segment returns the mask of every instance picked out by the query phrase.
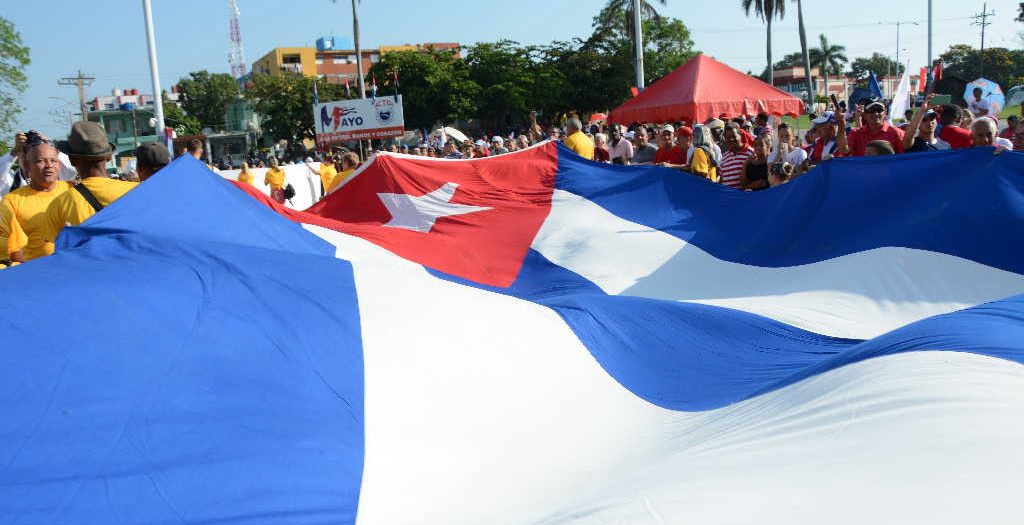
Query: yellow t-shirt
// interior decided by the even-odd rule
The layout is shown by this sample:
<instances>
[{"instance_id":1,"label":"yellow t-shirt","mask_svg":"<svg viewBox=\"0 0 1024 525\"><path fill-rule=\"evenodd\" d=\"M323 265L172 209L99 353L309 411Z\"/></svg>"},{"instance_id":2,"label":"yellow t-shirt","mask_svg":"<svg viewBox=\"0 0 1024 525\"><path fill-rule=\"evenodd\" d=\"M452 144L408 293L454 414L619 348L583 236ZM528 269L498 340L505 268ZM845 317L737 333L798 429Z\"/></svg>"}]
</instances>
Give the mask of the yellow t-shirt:
<instances>
[{"instance_id":1,"label":"yellow t-shirt","mask_svg":"<svg viewBox=\"0 0 1024 525\"><path fill-rule=\"evenodd\" d=\"M81 224L96 213L93 208L77 190L70 189L53 200L46 212L47 232L48 240L53 241L66 224L77 226ZM102 206L106 207L139 185L139 183L112 179L106 177L94 176L83 179L80 183L86 187L96 198Z\"/></svg>"},{"instance_id":2,"label":"yellow t-shirt","mask_svg":"<svg viewBox=\"0 0 1024 525\"><path fill-rule=\"evenodd\" d=\"M579 155L587 159L592 160L594 159L594 142L582 132L578 131L565 138L564 145Z\"/></svg>"},{"instance_id":3,"label":"yellow t-shirt","mask_svg":"<svg viewBox=\"0 0 1024 525\"><path fill-rule=\"evenodd\" d=\"M690 161L690 171L694 174L708 179L713 182L718 182L718 174L716 168L713 167L707 154L702 148L695 148Z\"/></svg>"},{"instance_id":4,"label":"yellow t-shirt","mask_svg":"<svg viewBox=\"0 0 1024 525\"><path fill-rule=\"evenodd\" d=\"M0 258L5 259L11 253L22 250L26 261L52 254L54 250L52 239L46 239L47 224L45 213L51 203L71 187L67 182L59 181L51 191L40 191L26 185L7 194L0 206Z\"/></svg>"},{"instance_id":5,"label":"yellow t-shirt","mask_svg":"<svg viewBox=\"0 0 1024 525\"><path fill-rule=\"evenodd\" d=\"M237 180L238 182L245 183L252 185L254 180L252 173L248 171L241 171L238 175Z\"/></svg>"},{"instance_id":6,"label":"yellow t-shirt","mask_svg":"<svg viewBox=\"0 0 1024 525\"><path fill-rule=\"evenodd\" d=\"M270 185L271 189L280 190L285 188L285 171L279 168L275 169L269 169L266 174L264 184Z\"/></svg>"},{"instance_id":7,"label":"yellow t-shirt","mask_svg":"<svg viewBox=\"0 0 1024 525\"><path fill-rule=\"evenodd\" d=\"M328 165L324 163L321 163L319 170L322 186L325 192L329 190L333 181L338 173L336 169L333 165Z\"/></svg>"},{"instance_id":8,"label":"yellow t-shirt","mask_svg":"<svg viewBox=\"0 0 1024 525\"><path fill-rule=\"evenodd\" d=\"M354 172L353 168L348 170L345 170L337 174L332 180L330 184L327 188L326 192L329 193L338 186Z\"/></svg>"}]
</instances>

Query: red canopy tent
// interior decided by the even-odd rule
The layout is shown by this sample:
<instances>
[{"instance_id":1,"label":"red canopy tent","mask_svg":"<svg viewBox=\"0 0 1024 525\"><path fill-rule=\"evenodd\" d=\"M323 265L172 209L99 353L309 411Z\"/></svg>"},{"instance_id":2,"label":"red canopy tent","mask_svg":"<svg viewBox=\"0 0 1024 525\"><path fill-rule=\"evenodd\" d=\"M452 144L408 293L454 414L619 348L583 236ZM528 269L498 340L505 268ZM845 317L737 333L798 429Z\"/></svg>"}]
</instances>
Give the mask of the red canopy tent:
<instances>
[{"instance_id":1,"label":"red canopy tent","mask_svg":"<svg viewBox=\"0 0 1024 525\"><path fill-rule=\"evenodd\" d=\"M771 114L797 116L803 112L804 104L802 100L755 78L734 69L701 53L650 86L641 93L610 112L608 121L621 124L676 121L699 122L724 114L729 117L744 115L751 116L763 112Z\"/></svg>"}]
</instances>

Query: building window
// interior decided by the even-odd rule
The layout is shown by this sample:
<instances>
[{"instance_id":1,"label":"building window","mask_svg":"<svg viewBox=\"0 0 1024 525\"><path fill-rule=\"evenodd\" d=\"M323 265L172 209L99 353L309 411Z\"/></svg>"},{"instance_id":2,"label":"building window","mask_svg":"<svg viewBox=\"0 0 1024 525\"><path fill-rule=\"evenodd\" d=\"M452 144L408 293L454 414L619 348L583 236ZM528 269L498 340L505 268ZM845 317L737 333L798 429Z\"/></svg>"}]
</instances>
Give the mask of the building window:
<instances>
[{"instance_id":1,"label":"building window","mask_svg":"<svg viewBox=\"0 0 1024 525\"><path fill-rule=\"evenodd\" d=\"M370 59L371 63L375 63L373 64L379 63L380 59L379 55L375 54L374 54L370 56Z\"/></svg>"},{"instance_id":2,"label":"building window","mask_svg":"<svg viewBox=\"0 0 1024 525\"><path fill-rule=\"evenodd\" d=\"M335 57L332 61L333 64L341 64L346 62L347 60L343 58L339 58Z\"/></svg>"},{"instance_id":3,"label":"building window","mask_svg":"<svg viewBox=\"0 0 1024 525\"><path fill-rule=\"evenodd\" d=\"M322 65L324 64L324 60L320 58L317 58L316 60L316 64L318 65Z\"/></svg>"},{"instance_id":4,"label":"building window","mask_svg":"<svg viewBox=\"0 0 1024 525\"><path fill-rule=\"evenodd\" d=\"M124 133L124 122L121 120L110 120L106 121L107 133L116 135Z\"/></svg>"}]
</instances>

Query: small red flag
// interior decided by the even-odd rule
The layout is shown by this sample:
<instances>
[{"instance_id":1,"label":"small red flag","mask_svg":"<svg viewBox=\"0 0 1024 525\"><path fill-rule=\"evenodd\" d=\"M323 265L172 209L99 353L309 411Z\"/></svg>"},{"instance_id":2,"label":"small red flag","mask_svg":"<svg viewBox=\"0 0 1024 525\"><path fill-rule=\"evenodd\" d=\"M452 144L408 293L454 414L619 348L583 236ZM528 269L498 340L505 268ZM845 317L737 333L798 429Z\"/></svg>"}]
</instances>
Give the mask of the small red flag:
<instances>
[{"instance_id":1,"label":"small red flag","mask_svg":"<svg viewBox=\"0 0 1024 525\"><path fill-rule=\"evenodd\" d=\"M926 91L927 81L927 68L921 66L919 74L918 92L923 93Z\"/></svg>"},{"instance_id":2,"label":"small red flag","mask_svg":"<svg viewBox=\"0 0 1024 525\"><path fill-rule=\"evenodd\" d=\"M630 89L633 97L637 97L639 95L639 91L637 87L636 86L632 86Z\"/></svg>"}]
</instances>

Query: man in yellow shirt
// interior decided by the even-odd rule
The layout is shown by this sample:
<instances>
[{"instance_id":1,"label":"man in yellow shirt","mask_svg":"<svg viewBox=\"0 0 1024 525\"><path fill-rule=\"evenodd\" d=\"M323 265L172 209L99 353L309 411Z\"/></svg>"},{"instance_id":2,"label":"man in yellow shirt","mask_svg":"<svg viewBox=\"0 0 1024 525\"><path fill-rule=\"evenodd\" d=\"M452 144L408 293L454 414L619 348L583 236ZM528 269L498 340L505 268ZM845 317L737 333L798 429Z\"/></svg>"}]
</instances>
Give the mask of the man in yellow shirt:
<instances>
[{"instance_id":1,"label":"man in yellow shirt","mask_svg":"<svg viewBox=\"0 0 1024 525\"><path fill-rule=\"evenodd\" d=\"M563 143L567 147L579 155L589 160L594 160L594 143L589 137L582 132L582 122L577 118L574 117L567 120L566 125L567 136Z\"/></svg>"},{"instance_id":2,"label":"man in yellow shirt","mask_svg":"<svg viewBox=\"0 0 1024 525\"><path fill-rule=\"evenodd\" d=\"M284 204L285 200L285 194L284 190L286 182L285 171L279 168L277 158L271 157L269 161L270 168L267 172L265 176L264 184L270 186L271 190L271 198L280 204Z\"/></svg>"},{"instance_id":3,"label":"man in yellow shirt","mask_svg":"<svg viewBox=\"0 0 1024 525\"><path fill-rule=\"evenodd\" d=\"M30 141L25 148L24 159L29 176L29 184L14 190L5 196L0 206L0 258L17 264L52 254L54 250L52 239L48 239L45 213L51 203L59 196L69 190L70 183L59 180L61 165L58 151L49 141L42 141L34 144Z\"/></svg>"},{"instance_id":4,"label":"man in yellow shirt","mask_svg":"<svg viewBox=\"0 0 1024 525\"><path fill-rule=\"evenodd\" d=\"M73 125L69 136L67 153L73 166L77 169L81 182L71 190L64 192L53 200L45 212L47 227L47 240L52 242L65 225L78 226L96 213L139 185L139 183L112 179L107 175L106 166L114 151L113 145L109 143L103 127L94 122L78 122Z\"/></svg>"},{"instance_id":5,"label":"man in yellow shirt","mask_svg":"<svg viewBox=\"0 0 1024 525\"><path fill-rule=\"evenodd\" d=\"M325 196L332 191L348 178L355 170L359 166L360 162L359 156L353 152L349 152L341 157L341 163L342 171L335 176L326 191Z\"/></svg>"}]
</instances>

